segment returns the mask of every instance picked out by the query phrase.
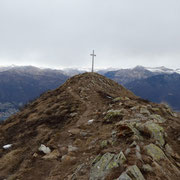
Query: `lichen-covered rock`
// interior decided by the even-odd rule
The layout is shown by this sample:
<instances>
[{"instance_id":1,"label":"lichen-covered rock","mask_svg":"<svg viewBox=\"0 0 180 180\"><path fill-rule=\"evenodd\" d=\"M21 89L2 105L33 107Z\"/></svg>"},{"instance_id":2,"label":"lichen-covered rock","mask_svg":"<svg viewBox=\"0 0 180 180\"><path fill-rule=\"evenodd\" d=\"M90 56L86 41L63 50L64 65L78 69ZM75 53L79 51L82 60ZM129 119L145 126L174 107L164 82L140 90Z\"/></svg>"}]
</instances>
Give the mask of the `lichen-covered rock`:
<instances>
[{"instance_id":1,"label":"lichen-covered rock","mask_svg":"<svg viewBox=\"0 0 180 180\"><path fill-rule=\"evenodd\" d=\"M153 170L153 168L148 164L144 164L142 168L144 172L152 172Z\"/></svg>"},{"instance_id":2,"label":"lichen-covered rock","mask_svg":"<svg viewBox=\"0 0 180 180\"><path fill-rule=\"evenodd\" d=\"M116 119L121 120L123 116L122 110L109 110L106 115L104 119L104 122L109 123L113 121L114 120L118 120Z\"/></svg>"},{"instance_id":3,"label":"lichen-covered rock","mask_svg":"<svg viewBox=\"0 0 180 180\"><path fill-rule=\"evenodd\" d=\"M152 137L150 138L154 138L160 146L163 146L165 144L164 135L164 131L163 127L162 127L155 123L148 122L144 124L139 123L137 126L136 126L138 130L145 133L146 134L148 134Z\"/></svg>"},{"instance_id":4,"label":"lichen-covered rock","mask_svg":"<svg viewBox=\"0 0 180 180\"><path fill-rule=\"evenodd\" d=\"M123 172L119 178L116 180L133 180L125 173L127 172Z\"/></svg>"},{"instance_id":5,"label":"lichen-covered rock","mask_svg":"<svg viewBox=\"0 0 180 180\"><path fill-rule=\"evenodd\" d=\"M129 176L134 180L145 180L141 172L137 166L135 165L131 166L129 166L126 171L127 175Z\"/></svg>"},{"instance_id":6,"label":"lichen-covered rock","mask_svg":"<svg viewBox=\"0 0 180 180\"><path fill-rule=\"evenodd\" d=\"M104 148L108 146L108 140L103 140L100 145L102 149L103 148Z\"/></svg>"},{"instance_id":7,"label":"lichen-covered rock","mask_svg":"<svg viewBox=\"0 0 180 180\"><path fill-rule=\"evenodd\" d=\"M140 113L143 114L150 115L150 113L146 106L144 106L140 108Z\"/></svg>"},{"instance_id":8,"label":"lichen-covered rock","mask_svg":"<svg viewBox=\"0 0 180 180\"><path fill-rule=\"evenodd\" d=\"M126 160L126 158L122 151L118 154L116 155L115 155L112 161L107 165L107 169L111 169L117 167L118 167L123 164Z\"/></svg>"},{"instance_id":9,"label":"lichen-covered rock","mask_svg":"<svg viewBox=\"0 0 180 180\"><path fill-rule=\"evenodd\" d=\"M171 148L169 144L166 144L165 147L166 152L170 155L174 155L173 149Z\"/></svg>"},{"instance_id":10,"label":"lichen-covered rock","mask_svg":"<svg viewBox=\"0 0 180 180\"><path fill-rule=\"evenodd\" d=\"M121 174L121 176L116 180L145 180L145 179L142 174L138 167L135 165L131 166L129 166L126 171Z\"/></svg>"},{"instance_id":11,"label":"lichen-covered rock","mask_svg":"<svg viewBox=\"0 0 180 180\"><path fill-rule=\"evenodd\" d=\"M113 98L113 102L116 102L124 100L124 98L122 97L118 97L114 99Z\"/></svg>"},{"instance_id":12,"label":"lichen-covered rock","mask_svg":"<svg viewBox=\"0 0 180 180\"><path fill-rule=\"evenodd\" d=\"M114 99L113 98L113 102L124 101L126 101L131 100L127 97L118 97Z\"/></svg>"},{"instance_id":13,"label":"lichen-covered rock","mask_svg":"<svg viewBox=\"0 0 180 180\"><path fill-rule=\"evenodd\" d=\"M105 179L106 175L110 172L111 169L118 167L123 164L126 160L126 158L123 153L124 152L120 152L120 153L116 155L116 154L107 153L105 154L101 157L100 156L96 157L92 164L90 175L90 180L94 180Z\"/></svg>"},{"instance_id":14,"label":"lichen-covered rock","mask_svg":"<svg viewBox=\"0 0 180 180\"><path fill-rule=\"evenodd\" d=\"M153 144L148 144L150 145L145 146L145 151L146 149L147 154L153 158L153 160L158 161L162 159L165 159L166 157L163 151L157 146Z\"/></svg>"},{"instance_id":15,"label":"lichen-covered rock","mask_svg":"<svg viewBox=\"0 0 180 180\"><path fill-rule=\"evenodd\" d=\"M164 123L166 120L159 115L157 114L154 114L150 115L150 117L151 118L153 122L158 123Z\"/></svg>"}]
</instances>

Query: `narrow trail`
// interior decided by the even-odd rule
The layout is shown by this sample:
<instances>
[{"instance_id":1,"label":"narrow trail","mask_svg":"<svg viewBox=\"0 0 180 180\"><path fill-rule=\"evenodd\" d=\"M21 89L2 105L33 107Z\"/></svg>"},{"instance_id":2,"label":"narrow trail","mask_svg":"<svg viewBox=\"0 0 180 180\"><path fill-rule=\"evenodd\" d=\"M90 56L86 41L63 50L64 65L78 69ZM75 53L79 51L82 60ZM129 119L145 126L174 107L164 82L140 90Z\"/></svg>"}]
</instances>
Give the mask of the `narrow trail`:
<instances>
[{"instance_id":1,"label":"narrow trail","mask_svg":"<svg viewBox=\"0 0 180 180\"><path fill-rule=\"evenodd\" d=\"M72 97L79 101L85 106L85 110L78 121L76 122L76 126L79 127L83 124L87 122L89 120L88 118L92 113L94 110L92 104L86 101L79 97L79 95L78 95L71 90L73 89L69 89L68 92Z\"/></svg>"}]
</instances>

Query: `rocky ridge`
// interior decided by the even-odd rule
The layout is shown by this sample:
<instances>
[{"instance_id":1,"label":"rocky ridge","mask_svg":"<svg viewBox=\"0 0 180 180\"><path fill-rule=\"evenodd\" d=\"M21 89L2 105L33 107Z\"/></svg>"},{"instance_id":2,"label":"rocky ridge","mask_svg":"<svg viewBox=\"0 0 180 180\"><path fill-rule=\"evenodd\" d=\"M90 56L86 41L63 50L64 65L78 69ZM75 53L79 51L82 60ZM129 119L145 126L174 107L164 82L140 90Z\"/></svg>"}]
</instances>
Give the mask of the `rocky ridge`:
<instances>
[{"instance_id":1,"label":"rocky ridge","mask_svg":"<svg viewBox=\"0 0 180 180\"><path fill-rule=\"evenodd\" d=\"M6 179L11 180L15 179L40 180L87 180L114 180L148 180L157 179L178 180L180 176L180 119L179 115L175 113L166 105L153 103L139 98L122 86L113 81L95 73L83 73L85 74L75 76L68 80L60 87L53 91L49 91L36 100L31 103L20 112L12 116L7 120L0 124L0 179Z\"/></svg>"}]
</instances>

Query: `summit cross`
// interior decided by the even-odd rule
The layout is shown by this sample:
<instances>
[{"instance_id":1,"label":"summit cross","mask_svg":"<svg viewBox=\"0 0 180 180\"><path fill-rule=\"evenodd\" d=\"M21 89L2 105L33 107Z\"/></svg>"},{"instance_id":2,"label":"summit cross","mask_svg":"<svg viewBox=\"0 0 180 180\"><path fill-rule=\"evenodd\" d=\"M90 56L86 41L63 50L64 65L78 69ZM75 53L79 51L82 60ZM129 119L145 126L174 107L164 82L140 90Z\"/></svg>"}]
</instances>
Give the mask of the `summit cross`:
<instances>
[{"instance_id":1,"label":"summit cross","mask_svg":"<svg viewBox=\"0 0 180 180\"><path fill-rule=\"evenodd\" d=\"M94 49L92 54L89 55L92 56L92 72L94 72L94 57L96 56L94 52Z\"/></svg>"}]
</instances>

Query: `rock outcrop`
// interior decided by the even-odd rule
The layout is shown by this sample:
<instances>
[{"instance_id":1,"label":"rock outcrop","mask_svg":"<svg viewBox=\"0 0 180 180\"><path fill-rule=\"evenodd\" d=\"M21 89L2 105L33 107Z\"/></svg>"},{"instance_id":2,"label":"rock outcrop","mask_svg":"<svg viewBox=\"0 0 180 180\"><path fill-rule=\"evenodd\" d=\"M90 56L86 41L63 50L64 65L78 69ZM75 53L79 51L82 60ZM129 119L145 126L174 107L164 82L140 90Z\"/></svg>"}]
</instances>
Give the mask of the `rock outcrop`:
<instances>
[{"instance_id":1,"label":"rock outcrop","mask_svg":"<svg viewBox=\"0 0 180 180\"><path fill-rule=\"evenodd\" d=\"M38 99L28 105L22 111L11 117L0 125L0 179L15 180L37 180L137 180L179 180L180 174L180 116L172 111L168 106L161 104L157 104L141 99L123 87L113 81L95 73L85 73L85 74L74 76L56 90L45 93ZM2 148L10 144L11 148Z\"/></svg>"}]
</instances>

